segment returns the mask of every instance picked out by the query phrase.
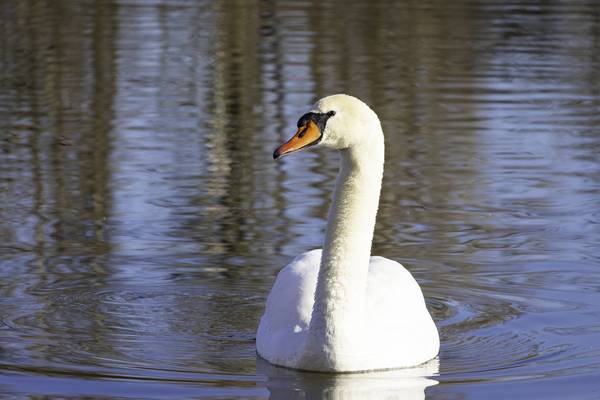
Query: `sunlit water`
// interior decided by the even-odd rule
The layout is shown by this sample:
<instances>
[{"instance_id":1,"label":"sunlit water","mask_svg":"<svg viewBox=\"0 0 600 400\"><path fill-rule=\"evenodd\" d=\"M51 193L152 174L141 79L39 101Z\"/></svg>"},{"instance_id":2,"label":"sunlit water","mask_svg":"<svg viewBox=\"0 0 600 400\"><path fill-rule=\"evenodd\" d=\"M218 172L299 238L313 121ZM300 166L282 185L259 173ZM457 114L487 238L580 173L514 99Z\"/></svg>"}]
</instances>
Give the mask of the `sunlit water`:
<instances>
[{"instance_id":1,"label":"sunlit water","mask_svg":"<svg viewBox=\"0 0 600 400\"><path fill-rule=\"evenodd\" d=\"M102 1L5 2L0 11L0 395L9 398L171 398L175 397L473 399L600 398L600 5L592 0L529 2L379 2L354 6L343 2L182 2ZM296 120L316 98L341 91L359 96L377 110L386 133L386 169L373 253L403 262L421 284L442 339L440 358L418 369L359 375L330 375L303 373L273 367L255 358L255 330L268 292L279 269L298 253L320 246L337 163L336 154L316 149L274 163L271 150L294 132Z\"/></svg>"}]
</instances>

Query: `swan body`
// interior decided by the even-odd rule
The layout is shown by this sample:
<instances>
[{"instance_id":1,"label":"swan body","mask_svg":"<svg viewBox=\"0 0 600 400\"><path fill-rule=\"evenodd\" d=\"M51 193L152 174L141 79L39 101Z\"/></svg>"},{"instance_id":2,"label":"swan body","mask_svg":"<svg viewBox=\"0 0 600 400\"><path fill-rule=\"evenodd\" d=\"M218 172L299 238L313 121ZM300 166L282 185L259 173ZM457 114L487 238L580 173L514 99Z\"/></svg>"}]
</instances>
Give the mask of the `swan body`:
<instances>
[{"instance_id":1,"label":"swan body","mask_svg":"<svg viewBox=\"0 0 600 400\"><path fill-rule=\"evenodd\" d=\"M338 150L341 156L340 168L329 213L323 249L309 251L298 256L279 273L268 297L264 314L260 321L257 334L257 353L272 364L298 369L333 372L347 372L397 368L413 366L426 362L436 356L439 350L439 336L434 323L426 308L421 289L408 271L395 261L370 255L383 173L384 155L384 137L378 117L366 104L354 97L346 95L333 95L320 100L298 121L298 132L287 142L274 151L274 159L314 144Z\"/></svg>"}]
</instances>

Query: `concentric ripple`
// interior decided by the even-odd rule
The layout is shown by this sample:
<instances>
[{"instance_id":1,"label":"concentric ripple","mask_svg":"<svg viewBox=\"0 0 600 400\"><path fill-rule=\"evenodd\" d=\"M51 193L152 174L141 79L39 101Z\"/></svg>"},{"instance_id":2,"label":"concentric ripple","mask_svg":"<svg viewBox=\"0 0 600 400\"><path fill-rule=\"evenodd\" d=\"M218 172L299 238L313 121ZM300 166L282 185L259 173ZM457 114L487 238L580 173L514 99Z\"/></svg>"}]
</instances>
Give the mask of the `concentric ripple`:
<instances>
[{"instance_id":1,"label":"concentric ripple","mask_svg":"<svg viewBox=\"0 0 600 400\"><path fill-rule=\"evenodd\" d=\"M598 1L446 1L299 2L118 0L98 2L57 0L49 2L6 2L0 9L0 398L240 398L309 399L386 398L417 399L598 398L600 377L600 124L599 11ZM311 374L268 366L255 356L255 331L268 292L280 268L301 252L321 246L339 158L318 147L274 163L271 151L294 132L297 119L320 96L342 92L360 96L378 113L386 136L386 164L372 253L402 262L419 282L442 337L440 358L412 369L349 375Z\"/></svg>"}]
</instances>

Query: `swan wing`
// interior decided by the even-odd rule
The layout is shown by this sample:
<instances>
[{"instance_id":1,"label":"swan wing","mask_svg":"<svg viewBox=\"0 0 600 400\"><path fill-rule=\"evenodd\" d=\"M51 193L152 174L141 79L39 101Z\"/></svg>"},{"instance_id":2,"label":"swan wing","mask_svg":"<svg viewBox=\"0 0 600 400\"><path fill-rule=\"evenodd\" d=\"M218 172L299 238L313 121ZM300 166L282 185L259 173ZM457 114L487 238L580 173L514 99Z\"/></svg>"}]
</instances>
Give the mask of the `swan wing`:
<instances>
[{"instance_id":1,"label":"swan wing","mask_svg":"<svg viewBox=\"0 0 600 400\"><path fill-rule=\"evenodd\" d=\"M372 354L377 356L380 363L385 358L389 358L390 362L398 366L406 366L419 364L435 357L439 350L439 337L437 329L427 309L423 294L417 282L407 269L397 262L383 257L371 257L369 269L367 305L367 311L370 342Z\"/></svg>"},{"instance_id":2,"label":"swan wing","mask_svg":"<svg viewBox=\"0 0 600 400\"><path fill-rule=\"evenodd\" d=\"M388 368L416 365L433 358L439 350L439 336L433 320L427 310L422 292L418 284L409 271L397 262L381 257L371 257L368 276L367 317L365 341L358 343L357 354L363 361L365 369ZM264 314L260 320L257 336L257 350L260 356L275 364L292 366L297 365L301 357L305 338L310 322L314 300L314 296L322 251L318 249L301 254L279 272L272 289L268 297Z\"/></svg>"},{"instance_id":3,"label":"swan wing","mask_svg":"<svg viewBox=\"0 0 600 400\"><path fill-rule=\"evenodd\" d=\"M310 322L314 300L314 296L322 251L319 249L306 252L298 256L279 272L272 289L267 299L265 311L260 321L257 333L257 352L264 358L273 363L287 365L291 359L297 357L300 350Z\"/></svg>"}]
</instances>

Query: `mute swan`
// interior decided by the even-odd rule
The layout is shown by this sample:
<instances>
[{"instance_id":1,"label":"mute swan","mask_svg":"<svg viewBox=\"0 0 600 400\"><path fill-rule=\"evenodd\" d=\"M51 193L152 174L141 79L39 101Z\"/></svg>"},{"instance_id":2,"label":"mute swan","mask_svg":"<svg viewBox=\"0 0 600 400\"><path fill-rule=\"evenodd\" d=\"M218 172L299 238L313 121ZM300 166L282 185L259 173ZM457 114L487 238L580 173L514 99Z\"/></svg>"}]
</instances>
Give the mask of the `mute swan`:
<instances>
[{"instance_id":1,"label":"mute swan","mask_svg":"<svg viewBox=\"0 0 600 400\"><path fill-rule=\"evenodd\" d=\"M418 365L435 357L439 350L439 336L435 325L426 308L422 293L416 281L402 265L387 258L370 256L384 165L384 137L379 118L367 105L355 97L340 94L322 98L298 122L298 131L290 140L276 149L273 154L274 159L313 145L339 150L341 161L328 218L323 249L309 251L298 256L279 273L268 297L264 314L259 323L256 346L258 354L272 364L303 370L335 372L346 372L398 368Z\"/></svg>"}]
</instances>

